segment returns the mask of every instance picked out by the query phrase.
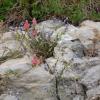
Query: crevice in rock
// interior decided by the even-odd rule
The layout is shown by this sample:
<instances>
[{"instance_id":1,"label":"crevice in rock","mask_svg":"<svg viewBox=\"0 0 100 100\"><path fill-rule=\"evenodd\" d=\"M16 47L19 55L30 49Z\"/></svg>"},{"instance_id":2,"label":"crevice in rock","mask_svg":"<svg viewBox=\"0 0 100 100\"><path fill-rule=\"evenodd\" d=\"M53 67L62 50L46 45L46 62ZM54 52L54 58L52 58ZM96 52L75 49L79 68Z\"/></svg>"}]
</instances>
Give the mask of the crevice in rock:
<instances>
[{"instance_id":1,"label":"crevice in rock","mask_svg":"<svg viewBox=\"0 0 100 100\"><path fill-rule=\"evenodd\" d=\"M59 82L57 77L55 77L56 85L56 96L57 100L61 100L60 97L58 89L58 84Z\"/></svg>"},{"instance_id":2,"label":"crevice in rock","mask_svg":"<svg viewBox=\"0 0 100 100\"><path fill-rule=\"evenodd\" d=\"M84 95L84 100L87 98L87 93L86 93L88 89L87 88L84 84L80 83L80 84L82 87Z\"/></svg>"},{"instance_id":3,"label":"crevice in rock","mask_svg":"<svg viewBox=\"0 0 100 100\"><path fill-rule=\"evenodd\" d=\"M0 95L2 95L5 91L6 90L7 90L9 82L9 78L7 77L5 77L0 74Z\"/></svg>"}]
</instances>

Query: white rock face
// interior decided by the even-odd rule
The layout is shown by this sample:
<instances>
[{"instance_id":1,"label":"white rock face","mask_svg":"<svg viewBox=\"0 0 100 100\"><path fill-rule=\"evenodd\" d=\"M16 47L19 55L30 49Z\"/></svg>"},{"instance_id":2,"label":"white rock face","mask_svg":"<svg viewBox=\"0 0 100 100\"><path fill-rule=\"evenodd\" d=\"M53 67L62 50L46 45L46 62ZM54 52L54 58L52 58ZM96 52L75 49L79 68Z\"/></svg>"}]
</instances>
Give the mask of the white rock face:
<instances>
[{"instance_id":1,"label":"white rock face","mask_svg":"<svg viewBox=\"0 0 100 100\"><path fill-rule=\"evenodd\" d=\"M91 46L93 43L91 40L95 38L95 35L98 33L93 31L93 30L94 29L86 26L82 27L80 27L78 31L77 30L76 34L79 33L79 36L78 37L84 46L87 47Z\"/></svg>"},{"instance_id":2,"label":"white rock face","mask_svg":"<svg viewBox=\"0 0 100 100\"><path fill-rule=\"evenodd\" d=\"M3 40L13 39L15 34L13 33L15 32L5 32L2 37L2 41Z\"/></svg>"},{"instance_id":3,"label":"white rock face","mask_svg":"<svg viewBox=\"0 0 100 100\"><path fill-rule=\"evenodd\" d=\"M7 95L3 94L2 96L1 94L0 100L18 100L15 96Z\"/></svg>"},{"instance_id":4,"label":"white rock face","mask_svg":"<svg viewBox=\"0 0 100 100\"><path fill-rule=\"evenodd\" d=\"M63 40L61 39L63 38L67 40L77 39L75 38L77 38L75 33L77 29L77 28L72 25L68 24L69 25L65 25L60 28L59 28L56 30L54 32L51 36L51 41Z\"/></svg>"},{"instance_id":5,"label":"white rock face","mask_svg":"<svg viewBox=\"0 0 100 100\"><path fill-rule=\"evenodd\" d=\"M82 83L86 85L88 89L90 89L96 86L100 79L100 65L96 66L92 68L91 67L88 71L87 69L87 74L83 77L82 82Z\"/></svg>"},{"instance_id":6,"label":"white rock face","mask_svg":"<svg viewBox=\"0 0 100 100\"><path fill-rule=\"evenodd\" d=\"M4 33L1 39L0 44L0 59L6 58L8 57L15 56L13 55L17 53L16 52L20 54L21 55L23 55L24 51L23 47L21 43L15 39L15 33L13 32L8 32Z\"/></svg>"},{"instance_id":7,"label":"white rock face","mask_svg":"<svg viewBox=\"0 0 100 100\"><path fill-rule=\"evenodd\" d=\"M66 26L61 26L63 27L59 28L55 31L54 32L51 36L51 38L50 36L51 41L55 41L60 38L61 38L61 35L65 34L66 28Z\"/></svg>"},{"instance_id":8,"label":"white rock face","mask_svg":"<svg viewBox=\"0 0 100 100\"><path fill-rule=\"evenodd\" d=\"M100 86L99 86L97 87L96 87L92 89L91 88L88 92L87 90L88 98L89 99L95 99L99 97L100 99L100 94L99 96L100 92Z\"/></svg>"},{"instance_id":9,"label":"white rock face","mask_svg":"<svg viewBox=\"0 0 100 100\"><path fill-rule=\"evenodd\" d=\"M78 37L81 41L84 46L87 47L91 46L93 43L90 39L94 39L96 35L98 35L98 39L100 42L100 22L95 22L88 20L86 21L85 21L80 24L80 28L79 29L76 33L79 33L79 36Z\"/></svg>"},{"instance_id":10,"label":"white rock face","mask_svg":"<svg viewBox=\"0 0 100 100\"><path fill-rule=\"evenodd\" d=\"M6 96L4 100L19 100L14 96Z\"/></svg>"},{"instance_id":11,"label":"white rock face","mask_svg":"<svg viewBox=\"0 0 100 100\"><path fill-rule=\"evenodd\" d=\"M39 30L37 31L41 33L44 38L49 39L51 35L52 35L54 31L61 27L64 23L62 21L55 19L54 20L50 20L44 21L40 23L36 26L36 29Z\"/></svg>"},{"instance_id":12,"label":"white rock face","mask_svg":"<svg viewBox=\"0 0 100 100\"><path fill-rule=\"evenodd\" d=\"M82 26L86 26L91 28L96 29L99 31L100 31L100 22L96 22L89 20L87 20L83 22L79 25Z\"/></svg>"},{"instance_id":13,"label":"white rock face","mask_svg":"<svg viewBox=\"0 0 100 100\"><path fill-rule=\"evenodd\" d=\"M7 73L8 70L8 73L11 69L11 71L15 71L16 73L16 71L20 74L25 72L31 69L32 69L31 63L29 59L30 58L25 57L24 58L20 58L9 60L4 63L0 65L0 74L4 74L3 75Z\"/></svg>"}]
</instances>

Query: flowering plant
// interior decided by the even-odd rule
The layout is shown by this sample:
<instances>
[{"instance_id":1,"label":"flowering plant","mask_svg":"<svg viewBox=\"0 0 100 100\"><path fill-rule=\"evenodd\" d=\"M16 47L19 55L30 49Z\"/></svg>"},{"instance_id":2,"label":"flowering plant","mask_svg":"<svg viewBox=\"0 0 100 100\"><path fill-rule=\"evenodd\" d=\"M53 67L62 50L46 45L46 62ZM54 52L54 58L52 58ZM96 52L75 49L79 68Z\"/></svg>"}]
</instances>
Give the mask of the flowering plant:
<instances>
[{"instance_id":1,"label":"flowering plant","mask_svg":"<svg viewBox=\"0 0 100 100\"><path fill-rule=\"evenodd\" d=\"M23 26L24 30L27 31L29 29L30 25L28 21L29 20L26 20Z\"/></svg>"},{"instance_id":2,"label":"flowering plant","mask_svg":"<svg viewBox=\"0 0 100 100\"><path fill-rule=\"evenodd\" d=\"M25 33L23 36L23 33L21 37L20 35L20 39L22 42L25 41L24 45L26 49L28 49L33 55L32 61L32 65L38 65L42 63L46 58L53 56L54 46L55 48L56 44L55 42L51 42L50 40L46 40L46 39L42 37L41 33L38 33L36 29L35 28L36 24L37 26L37 22L35 18L33 18L32 23L32 30L31 31L33 32L30 33L30 26L31 26L28 21L28 20L25 21L23 27L24 31L25 29Z\"/></svg>"}]
</instances>

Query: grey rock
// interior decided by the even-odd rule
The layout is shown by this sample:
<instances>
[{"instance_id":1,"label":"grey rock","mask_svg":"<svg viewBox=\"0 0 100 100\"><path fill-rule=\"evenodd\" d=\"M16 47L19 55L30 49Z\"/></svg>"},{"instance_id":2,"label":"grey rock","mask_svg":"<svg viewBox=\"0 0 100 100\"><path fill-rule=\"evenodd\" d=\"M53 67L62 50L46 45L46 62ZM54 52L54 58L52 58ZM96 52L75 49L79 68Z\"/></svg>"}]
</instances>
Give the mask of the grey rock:
<instances>
[{"instance_id":1,"label":"grey rock","mask_svg":"<svg viewBox=\"0 0 100 100\"><path fill-rule=\"evenodd\" d=\"M98 66L95 66L87 70L86 73L82 79L81 82L83 84L86 86L87 86L88 89L90 89L98 85L100 83L98 83L100 79L100 65L96 65Z\"/></svg>"},{"instance_id":2,"label":"grey rock","mask_svg":"<svg viewBox=\"0 0 100 100\"><path fill-rule=\"evenodd\" d=\"M3 94L0 96L0 100L18 100L16 96L9 95Z\"/></svg>"},{"instance_id":3,"label":"grey rock","mask_svg":"<svg viewBox=\"0 0 100 100\"><path fill-rule=\"evenodd\" d=\"M55 20L50 20L44 21L40 23L36 26L36 28L38 31L39 32L40 32L43 37L47 39L49 39L52 34L53 34L53 32L64 24L63 22L57 19L53 19Z\"/></svg>"},{"instance_id":4,"label":"grey rock","mask_svg":"<svg viewBox=\"0 0 100 100\"><path fill-rule=\"evenodd\" d=\"M6 100L19 100L14 96L7 96L3 99Z\"/></svg>"},{"instance_id":5,"label":"grey rock","mask_svg":"<svg viewBox=\"0 0 100 100\"><path fill-rule=\"evenodd\" d=\"M24 51L23 47L21 46L20 42L19 42L15 40L9 40L7 41L6 41L1 44L0 45L0 59L4 58L7 57L5 58L9 57L13 57L15 53L15 55L17 56L19 55L17 55L16 54L17 53L20 55L23 55L24 54L23 50Z\"/></svg>"},{"instance_id":6,"label":"grey rock","mask_svg":"<svg viewBox=\"0 0 100 100\"><path fill-rule=\"evenodd\" d=\"M98 86L93 88L87 91L87 94L88 100L99 97L100 100L100 85Z\"/></svg>"},{"instance_id":7,"label":"grey rock","mask_svg":"<svg viewBox=\"0 0 100 100\"><path fill-rule=\"evenodd\" d=\"M80 25L81 26L85 26L96 29L100 31L100 22L95 22L91 20L87 20L83 21Z\"/></svg>"},{"instance_id":8,"label":"grey rock","mask_svg":"<svg viewBox=\"0 0 100 100\"><path fill-rule=\"evenodd\" d=\"M74 97L73 100L84 100L84 96L83 96L78 95Z\"/></svg>"},{"instance_id":9,"label":"grey rock","mask_svg":"<svg viewBox=\"0 0 100 100\"><path fill-rule=\"evenodd\" d=\"M22 57L24 58L20 58L9 60L4 63L0 65L0 74L5 75L6 74L10 75L11 74L18 73L16 74L21 74L31 69L32 69L32 67L30 59L26 56Z\"/></svg>"}]
</instances>

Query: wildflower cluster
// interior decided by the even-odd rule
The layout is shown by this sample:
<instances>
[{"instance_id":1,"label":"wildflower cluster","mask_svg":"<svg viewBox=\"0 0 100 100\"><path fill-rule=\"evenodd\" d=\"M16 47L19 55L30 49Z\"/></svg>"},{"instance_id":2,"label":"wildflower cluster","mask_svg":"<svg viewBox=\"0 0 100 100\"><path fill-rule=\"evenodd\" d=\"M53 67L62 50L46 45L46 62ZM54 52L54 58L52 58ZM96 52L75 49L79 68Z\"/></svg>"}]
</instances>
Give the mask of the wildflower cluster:
<instances>
[{"instance_id":1,"label":"wildflower cluster","mask_svg":"<svg viewBox=\"0 0 100 100\"><path fill-rule=\"evenodd\" d=\"M32 21L32 26L27 19L26 21L25 21L23 25L23 28L25 32L24 39L28 40L27 41L27 44L26 44L33 55L32 60L32 64L33 66L41 64L45 59L46 58L53 56L54 47L56 46L56 43L53 43L48 40L44 39L41 35L41 33L38 33L36 29L35 28L36 24L37 26L37 21L34 17ZM31 36L30 34L30 26L32 29ZM25 37L28 36L28 38Z\"/></svg>"}]
</instances>

